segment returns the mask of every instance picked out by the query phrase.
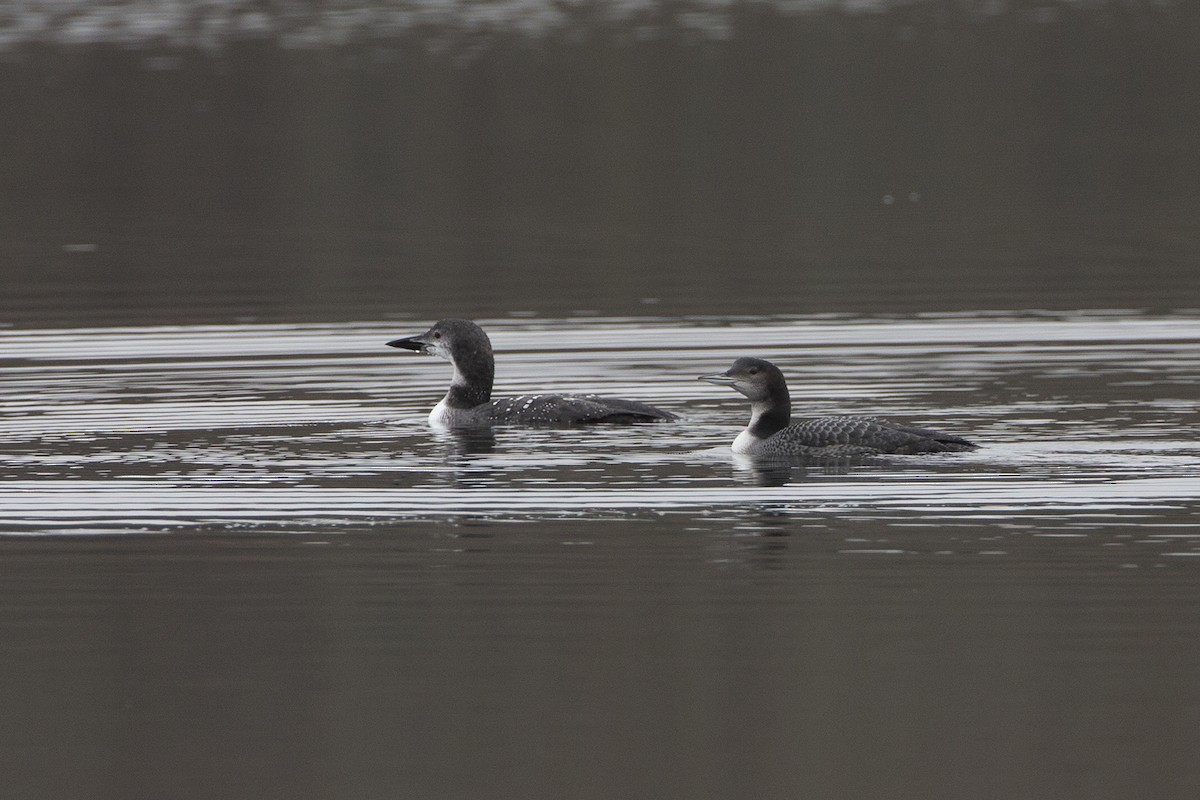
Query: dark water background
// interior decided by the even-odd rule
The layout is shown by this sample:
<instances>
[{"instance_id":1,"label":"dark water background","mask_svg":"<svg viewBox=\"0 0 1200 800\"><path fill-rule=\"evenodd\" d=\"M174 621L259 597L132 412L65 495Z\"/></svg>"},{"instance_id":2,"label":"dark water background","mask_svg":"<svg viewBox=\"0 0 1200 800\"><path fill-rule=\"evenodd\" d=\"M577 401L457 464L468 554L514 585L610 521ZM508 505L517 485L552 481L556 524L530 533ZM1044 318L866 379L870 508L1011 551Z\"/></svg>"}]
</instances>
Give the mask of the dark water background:
<instances>
[{"instance_id":1,"label":"dark water background","mask_svg":"<svg viewBox=\"0 0 1200 800\"><path fill-rule=\"evenodd\" d=\"M688 4L653 4L621 15L604 4L556 7L556 25L543 24L540 5L508 12L533 30L460 19L471 6L409 26L335 23L334 11L290 15L262 7L277 28L201 36L243 17L217 4L131 43L59 44L71 15L0 54L0 225L8 320L35 325L79 319L141 323L230 319L375 319L394 313L479 315L516 309L554 315L582 309L627 314L647 297L665 314L1195 306L1200 210L1200 12L1189 3L972 4L901 2L881 13L789 13L770 4L718 5L697 24ZM284 48L306 32L343 43ZM56 282L52 301L39 288L47 278Z\"/></svg>"},{"instance_id":2,"label":"dark water background","mask_svg":"<svg viewBox=\"0 0 1200 800\"><path fill-rule=\"evenodd\" d=\"M1200 10L1185 2L605 3L133 4L21 2L0 6L0 795L23 798L1196 798L1200 793L1195 741L1200 725L1200 394ZM739 396L694 380L749 352L776 360L790 377L796 414L875 413L959 432L985 445L977 453L779 470L738 462L726 449L748 413ZM446 364L381 345L449 314L483 320L498 348L499 391L597 391L651 400L683 415L683 423L634 429L502 430L477 438L430 431L424 419L450 377Z\"/></svg>"}]
</instances>

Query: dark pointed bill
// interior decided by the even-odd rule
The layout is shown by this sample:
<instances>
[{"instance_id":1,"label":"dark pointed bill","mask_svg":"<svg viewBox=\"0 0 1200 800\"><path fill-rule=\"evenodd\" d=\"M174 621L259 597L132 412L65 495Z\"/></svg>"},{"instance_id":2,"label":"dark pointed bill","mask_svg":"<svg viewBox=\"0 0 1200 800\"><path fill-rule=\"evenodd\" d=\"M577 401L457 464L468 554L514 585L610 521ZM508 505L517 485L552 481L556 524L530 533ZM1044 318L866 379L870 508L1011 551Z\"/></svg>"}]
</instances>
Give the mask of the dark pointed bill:
<instances>
[{"instance_id":1,"label":"dark pointed bill","mask_svg":"<svg viewBox=\"0 0 1200 800\"><path fill-rule=\"evenodd\" d=\"M386 343L387 346L411 350L421 352L425 348L426 343L421 336L414 336L405 338L397 339Z\"/></svg>"},{"instance_id":2,"label":"dark pointed bill","mask_svg":"<svg viewBox=\"0 0 1200 800\"><path fill-rule=\"evenodd\" d=\"M696 379L717 385L726 386L733 386L736 380L729 376L727 372L704 376L700 376Z\"/></svg>"}]
</instances>

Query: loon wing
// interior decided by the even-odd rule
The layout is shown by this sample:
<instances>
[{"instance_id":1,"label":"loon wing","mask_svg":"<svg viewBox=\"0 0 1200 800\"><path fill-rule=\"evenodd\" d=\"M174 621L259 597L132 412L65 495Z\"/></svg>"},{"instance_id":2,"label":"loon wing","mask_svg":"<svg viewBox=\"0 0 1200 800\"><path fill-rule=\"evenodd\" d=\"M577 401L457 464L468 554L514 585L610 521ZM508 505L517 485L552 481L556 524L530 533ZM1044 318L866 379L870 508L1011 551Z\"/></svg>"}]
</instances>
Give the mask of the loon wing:
<instances>
[{"instance_id":1,"label":"loon wing","mask_svg":"<svg viewBox=\"0 0 1200 800\"><path fill-rule=\"evenodd\" d=\"M972 450L977 446L962 438L937 431L899 425L872 417L843 416L808 419L789 426L777 435L804 447L821 448L840 446L861 447L881 453L905 454Z\"/></svg>"},{"instance_id":2,"label":"loon wing","mask_svg":"<svg viewBox=\"0 0 1200 800\"><path fill-rule=\"evenodd\" d=\"M497 424L562 425L608 423L632 423L676 420L676 415L647 404L631 400L592 395L569 395L537 394L497 399L492 401L490 416Z\"/></svg>"},{"instance_id":3,"label":"loon wing","mask_svg":"<svg viewBox=\"0 0 1200 800\"><path fill-rule=\"evenodd\" d=\"M979 448L976 444L958 436L934 430L900 425L888 422L880 422L881 426L890 431L897 437L911 437L907 441L918 449L897 450L894 452L947 452L973 450Z\"/></svg>"}]
</instances>

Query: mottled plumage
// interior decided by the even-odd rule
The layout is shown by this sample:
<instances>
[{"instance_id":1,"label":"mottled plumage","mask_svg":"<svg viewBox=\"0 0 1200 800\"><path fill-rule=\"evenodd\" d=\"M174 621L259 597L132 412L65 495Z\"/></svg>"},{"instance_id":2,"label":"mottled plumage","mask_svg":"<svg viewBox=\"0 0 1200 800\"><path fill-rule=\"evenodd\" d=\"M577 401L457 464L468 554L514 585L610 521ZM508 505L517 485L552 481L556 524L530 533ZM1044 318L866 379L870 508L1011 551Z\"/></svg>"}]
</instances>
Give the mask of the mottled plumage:
<instances>
[{"instance_id":1,"label":"mottled plumage","mask_svg":"<svg viewBox=\"0 0 1200 800\"><path fill-rule=\"evenodd\" d=\"M638 401L594 395L571 395L539 394L502 398L490 401L487 413L491 421L530 425L557 424L565 419L575 423L631 423L675 419L674 415Z\"/></svg>"},{"instance_id":2,"label":"mottled plumage","mask_svg":"<svg viewBox=\"0 0 1200 800\"><path fill-rule=\"evenodd\" d=\"M737 453L764 458L847 457L881 454L906 454L975 450L976 445L962 438L937 431L900 425L873 417L845 416L813 418L794 423L790 423L790 397L782 371L766 360L740 357L727 372L699 378L708 382L732 387L752 401L752 416L748 427L738 435L731 448Z\"/></svg>"},{"instance_id":3,"label":"mottled plumage","mask_svg":"<svg viewBox=\"0 0 1200 800\"><path fill-rule=\"evenodd\" d=\"M958 451L974 449L974 445L964 439L934 431L897 425L874 417L840 416L807 419L790 425L759 441L752 452L759 455L779 455L804 454L805 450L823 450L825 455L867 455L879 453L912 454L916 453Z\"/></svg>"},{"instance_id":4,"label":"mottled plumage","mask_svg":"<svg viewBox=\"0 0 1200 800\"><path fill-rule=\"evenodd\" d=\"M468 320L446 319L438 322L424 334L388 342L389 346L407 349L441 357L450 361L454 368L454 375L447 393L430 414L430 423L452 427L466 427L500 424L543 426L607 423L633 423L676 420L674 414L637 401L593 395L571 395L541 394L491 399L494 376L494 356L489 338L479 326Z\"/></svg>"}]
</instances>

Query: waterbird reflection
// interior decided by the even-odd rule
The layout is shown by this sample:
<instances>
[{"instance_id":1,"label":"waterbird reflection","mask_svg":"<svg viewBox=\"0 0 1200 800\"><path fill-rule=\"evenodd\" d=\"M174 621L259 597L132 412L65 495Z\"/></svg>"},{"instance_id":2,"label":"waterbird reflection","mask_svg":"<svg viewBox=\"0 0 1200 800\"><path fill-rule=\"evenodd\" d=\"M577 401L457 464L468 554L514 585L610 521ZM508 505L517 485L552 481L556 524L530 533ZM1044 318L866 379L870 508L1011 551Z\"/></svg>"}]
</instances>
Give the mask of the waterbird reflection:
<instances>
[{"instance_id":1,"label":"waterbird reflection","mask_svg":"<svg viewBox=\"0 0 1200 800\"><path fill-rule=\"evenodd\" d=\"M816 475L847 475L857 466L866 465L873 460L862 456L812 456L789 459L762 459L735 453L733 457L734 473L740 480L748 485L767 487L780 487Z\"/></svg>"},{"instance_id":2,"label":"waterbird reflection","mask_svg":"<svg viewBox=\"0 0 1200 800\"><path fill-rule=\"evenodd\" d=\"M496 448L496 436L494 428L487 426L456 428L441 426L431 426L432 440L439 444L448 460L470 456L493 454Z\"/></svg>"}]
</instances>

